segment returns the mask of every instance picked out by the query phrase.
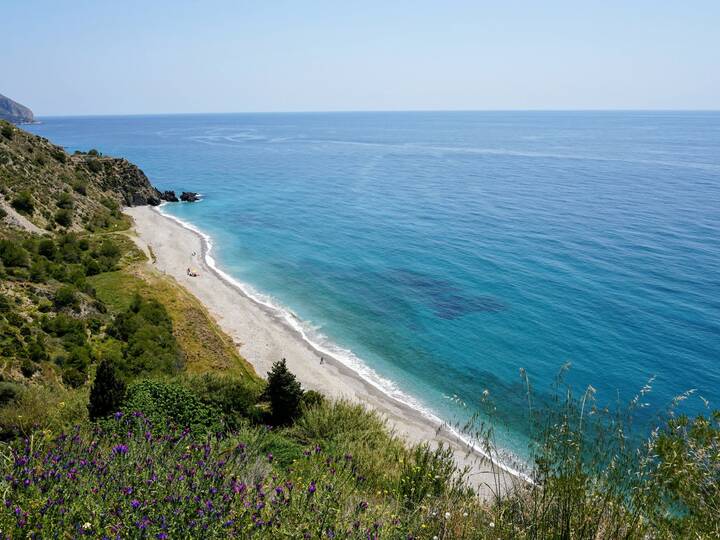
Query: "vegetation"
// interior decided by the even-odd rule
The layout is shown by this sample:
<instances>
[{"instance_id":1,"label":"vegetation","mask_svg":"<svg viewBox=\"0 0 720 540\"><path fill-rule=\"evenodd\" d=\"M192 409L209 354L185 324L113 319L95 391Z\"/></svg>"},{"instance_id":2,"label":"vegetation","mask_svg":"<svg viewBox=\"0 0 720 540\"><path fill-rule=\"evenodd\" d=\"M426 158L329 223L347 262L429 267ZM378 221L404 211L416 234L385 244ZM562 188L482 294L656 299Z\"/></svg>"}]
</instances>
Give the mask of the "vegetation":
<instances>
[{"instance_id":1,"label":"vegetation","mask_svg":"<svg viewBox=\"0 0 720 540\"><path fill-rule=\"evenodd\" d=\"M5 195L43 226L51 224L54 232L38 235L0 225L0 535L7 538L343 538L433 539L522 538L718 538L720 527L720 411L690 418L680 414L682 395L645 438L630 424L649 387L626 407L611 411L596 404L592 388L577 397L559 377L552 401L537 406L525 380L533 439L527 471L530 480L511 482L498 470L481 497L448 448L426 444L411 446L395 435L378 415L359 404L326 399L321 393L303 390L284 360L276 362L264 383L196 299L170 279L153 271L128 236L117 198L99 188L84 160L106 160L97 152L59 158L37 140L22 153L46 155L44 170L63 171L62 189L28 191L15 176L7 181ZM499 457L493 429L495 406L486 394L479 417L487 421L467 428L490 456ZM59 231L54 218L59 211L72 212L72 223ZM9 136L2 136L13 144L33 141L14 127ZM23 161L30 179L37 180L37 161ZM5 167L3 181L18 170Z\"/></svg>"},{"instance_id":2,"label":"vegetation","mask_svg":"<svg viewBox=\"0 0 720 540\"><path fill-rule=\"evenodd\" d=\"M114 412L119 411L125 398L126 386L124 381L120 378L114 365L110 360L104 360L99 365L90 391L88 407L89 419L94 420L108 416Z\"/></svg>"},{"instance_id":3,"label":"vegetation","mask_svg":"<svg viewBox=\"0 0 720 540\"><path fill-rule=\"evenodd\" d=\"M274 363L271 370L268 375L268 382L265 394L269 401L271 409L271 414L272 422L276 425L285 425L289 424L299 416L303 392L300 384L292 373L288 370L285 359Z\"/></svg>"}]
</instances>

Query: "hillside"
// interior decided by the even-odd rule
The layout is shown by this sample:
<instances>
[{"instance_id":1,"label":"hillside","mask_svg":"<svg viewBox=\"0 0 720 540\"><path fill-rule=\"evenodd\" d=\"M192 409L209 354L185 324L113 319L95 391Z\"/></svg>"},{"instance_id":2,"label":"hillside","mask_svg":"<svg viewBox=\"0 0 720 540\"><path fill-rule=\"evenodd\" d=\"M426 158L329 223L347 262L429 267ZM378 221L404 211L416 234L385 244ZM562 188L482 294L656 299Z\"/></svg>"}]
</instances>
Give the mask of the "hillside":
<instances>
[{"instance_id":1,"label":"hillside","mask_svg":"<svg viewBox=\"0 0 720 540\"><path fill-rule=\"evenodd\" d=\"M146 176L138 167L124 159L103 156L95 150L84 153L68 154L64 149L14 126L8 122L0 121L0 203L5 207L10 206L38 227L47 230L65 229L72 230L105 228L111 224L124 220L118 209L128 206L160 203L162 194L152 186Z\"/></svg>"},{"instance_id":2,"label":"hillside","mask_svg":"<svg viewBox=\"0 0 720 540\"><path fill-rule=\"evenodd\" d=\"M29 123L34 121L34 116L32 111L28 108L1 94L0 95L0 120L4 120L15 123Z\"/></svg>"}]
</instances>

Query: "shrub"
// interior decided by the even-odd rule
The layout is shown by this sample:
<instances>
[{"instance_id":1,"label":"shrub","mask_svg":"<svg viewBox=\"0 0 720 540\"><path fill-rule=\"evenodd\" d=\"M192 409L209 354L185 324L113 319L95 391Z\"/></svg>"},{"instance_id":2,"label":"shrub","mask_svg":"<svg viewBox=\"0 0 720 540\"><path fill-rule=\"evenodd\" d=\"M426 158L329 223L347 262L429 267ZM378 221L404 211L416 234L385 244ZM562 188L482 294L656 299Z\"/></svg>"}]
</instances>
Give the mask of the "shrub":
<instances>
[{"instance_id":1,"label":"shrub","mask_svg":"<svg viewBox=\"0 0 720 540\"><path fill-rule=\"evenodd\" d=\"M167 383L150 380L145 380L131 385L127 393L127 399L123 407L124 411L128 413L141 412L151 422L162 429L169 429L176 427L182 429L186 428L199 433L220 429L220 413L215 409L203 403L197 395L177 383Z\"/></svg>"},{"instance_id":2,"label":"shrub","mask_svg":"<svg viewBox=\"0 0 720 540\"><path fill-rule=\"evenodd\" d=\"M32 195L29 191L21 191L12 199L11 204L14 209L21 213L32 215L35 209L34 205L34 201Z\"/></svg>"},{"instance_id":3,"label":"shrub","mask_svg":"<svg viewBox=\"0 0 720 540\"><path fill-rule=\"evenodd\" d=\"M200 376L193 377L187 380L187 385L205 403L222 412L226 423L232 429L237 428L245 418L254 416L255 412L253 409L260 395L256 385L249 385L238 379L208 373Z\"/></svg>"},{"instance_id":4,"label":"shrub","mask_svg":"<svg viewBox=\"0 0 720 540\"><path fill-rule=\"evenodd\" d=\"M64 163L63 164L67 162L67 157L66 153L62 149L56 148L51 151L51 154L54 159L60 163Z\"/></svg>"},{"instance_id":5,"label":"shrub","mask_svg":"<svg viewBox=\"0 0 720 540\"><path fill-rule=\"evenodd\" d=\"M4 207L0 206L0 220L2 220L7 216L7 212Z\"/></svg>"},{"instance_id":6,"label":"shrub","mask_svg":"<svg viewBox=\"0 0 720 540\"><path fill-rule=\"evenodd\" d=\"M21 390L20 386L14 383L8 382L0 382L0 408L11 402L15 400Z\"/></svg>"},{"instance_id":7,"label":"shrub","mask_svg":"<svg viewBox=\"0 0 720 540\"><path fill-rule=\"evenodd\" d=\"M107 330L110 335L126 343L123 352L123 363L121 369L123 374L128 377L135 377L144 373L172 373L177 371L181 365L180 349L173 334L172 322L164 306L153 299L145 299L136 295L127 310L117 315L114 322Z\"/></svg>"},{"instance_id":8,"label":"shrub","mask_svg":"<svg viewBox=\"0 0 720 540\"><path fill-rule=\"evenodd\" d=\"M16 242L9 240L0 240L0 259L6 267L27 267L29 263L28 253L23 247Z\"/></svg>"},{"instance_id":9,"label":"shrub","mask_svg":"<svg viewBox=\"0 0 720 540\"><path fill-rule=\"evenodd\" d=\"M72 187L75 192L83 196L87 194L87 181L83 179L77 179L72 183Z\"/></svg>"},{"instance_id":10,"label":"shrub","mask_svg":"<svg viewBox=\"0 0 720 540\"><path fill-rule=\"evenodd\" d=\"M55 213L54 218L55 222L59 225L63 227L69 227L72 223L72 211L67 209L62 209Z\"/></svg>"},{"instance_id":11,"label":"shrub","mask_svg":"<svg viewBox=\"0 0 720 540\"><path fill-rule=\"evenodd\" d=\"M56 308L60 309L68 307L72 308L76 308L79 303L76 293L75 288L70 286L62 286L55 293L53 301Z\"/></svg>"},{"instance_id":12,"label":"shrub","mask_svg":"<svg viewBox=\"0 0 720 540\"><path fill-rule=\"evenodd\" d=\"M325 396L321 393L314 390L308 390L303 393L302 401L302 405L307 408L315 407L324 403L325 401Z\"/></svg>"},{"instance_id":13,"label":"shrub","mask_svg":"<svg viewBox=\"0 0 720 540\"><path fill-rule=\"evenodd\" d=\"M21 365L21 372L25 378L31 378L40 368L33 362L28 359L24 359Z\"/></svg>"},{"instance_id":14,"label":"shrub","mask_svg":"<svg viewBox=\"0 0 720 540\"><path fill-rule=\"evenodd\" d=\"M103 169L102 163L97 159L88 159L87 164L88 168L94 173L98 173L102 171Z\"/></svg>"},{"instance_id":15,"label":"shrub","mask_svg":"<svg viewBox=\"0 0 720 540\"><path fill-rule=\"evenodd\" d=\"M63 383L72 388L78 388L84 385L87 379L87 375L74 367L70 367L63 371L62 376Z\"/></svg>"},{"instance_id":16,"label":"shrub","mask_svg":"<svg viewBox=\"0 0 720 540\"><path fill-rule=\"evenodd\" d=\"M1 134L2 132L2 136L9 140L13 138L14 134L14 130L11 125L4 123L0 131Z\"/></svg>"},{"instance_id":17,"label":"shrub","mask_svg":"<svg viewBox=\"0 0 720 540\"><path fill-rule=\"evenodd\" d=\"M90 396L88 406L89 419L93 420L107 416L119 410L125 397L126 387L125 383L119 376L113 363L105 358L98 366L93 384L90 391Z\"/></svg>"},{"instance_id":18,"label":"shrub","mask_svg":"<svg viewBox=\"0 0 720 540\"><path fill-rule=\"evenodd\" d=\"M56 247L54 241L50 238L42 238L38 244L38 254L43 256L51 260L55 259L57 254Z\"/></svg>"},{"instance_id":19,"label":"shrub","mask_svg":"<svg viewBox=\"0 0 720 540\"><path fill-rule=\"evenodd\" d=\"M268 383L264 394L270 403L273 423L277 425L283 425L291 423L300 413L300 406L303 392L300 384L294 375L288 370L285 359L274 363L271 370L268 374Z\"/></svg>"},{"instance_id":20,"label":"shrub","mask_svg":"<svg viewBox=\"0 0 720 540\"><path fill-rule=\"evenodd\" d=\"M74 202L71 194L66 191L61 192L56 201L57 207L63 209L72 209L74 206Z\"/></svg>"}]
</instances>

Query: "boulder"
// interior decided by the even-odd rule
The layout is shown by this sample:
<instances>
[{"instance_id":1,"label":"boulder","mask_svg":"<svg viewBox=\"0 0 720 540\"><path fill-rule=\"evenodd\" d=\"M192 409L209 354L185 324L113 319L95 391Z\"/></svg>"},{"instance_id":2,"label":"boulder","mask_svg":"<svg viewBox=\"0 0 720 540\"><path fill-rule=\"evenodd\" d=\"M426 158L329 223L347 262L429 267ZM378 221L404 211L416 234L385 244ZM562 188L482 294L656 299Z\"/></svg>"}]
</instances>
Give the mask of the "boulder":
<instances>
[{"instance_id":1,"label":"boulder","mask_svg":"<svg viewBox=\"0 0 720 540\"><path fill-rule=\"evenodd\" d=\"M167 190L160 193L160 199L167 202L178 202L179 200L175 192L171 190Z\"/></svg>"},{"instance_id":2,"label":"boulder","mask_svg":"<svg viewBox=\"0 0 720 540\"><path fill-rule=\"evenodd\" d=\"M198 194L194 192L182 192L180 199L181 201L190 202L194 202L198 200L199 200Z\"/></svg>"}]
</instances>

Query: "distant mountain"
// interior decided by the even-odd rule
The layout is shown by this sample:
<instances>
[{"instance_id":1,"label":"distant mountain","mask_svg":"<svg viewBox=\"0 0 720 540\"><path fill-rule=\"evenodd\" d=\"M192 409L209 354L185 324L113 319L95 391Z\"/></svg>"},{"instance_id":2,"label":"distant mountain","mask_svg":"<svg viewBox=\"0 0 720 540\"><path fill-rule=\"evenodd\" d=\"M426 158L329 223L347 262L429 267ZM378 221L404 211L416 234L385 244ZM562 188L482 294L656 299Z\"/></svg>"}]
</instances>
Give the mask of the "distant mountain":
<instances>
[{"instance_id":1,"label":"distant mountain","mask_svg":"<svg viewBox=\"0 0 720 540\"><path fill-rule=\"evenodd\" d=\"M15 123L29 123L34 121L34 116L32 111L26 107L1 94L0 95L0 120L6 120Z\"/></svg>"}]
</instances>

